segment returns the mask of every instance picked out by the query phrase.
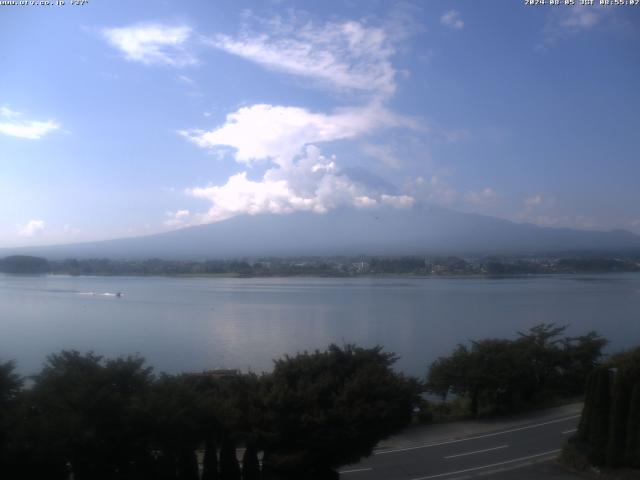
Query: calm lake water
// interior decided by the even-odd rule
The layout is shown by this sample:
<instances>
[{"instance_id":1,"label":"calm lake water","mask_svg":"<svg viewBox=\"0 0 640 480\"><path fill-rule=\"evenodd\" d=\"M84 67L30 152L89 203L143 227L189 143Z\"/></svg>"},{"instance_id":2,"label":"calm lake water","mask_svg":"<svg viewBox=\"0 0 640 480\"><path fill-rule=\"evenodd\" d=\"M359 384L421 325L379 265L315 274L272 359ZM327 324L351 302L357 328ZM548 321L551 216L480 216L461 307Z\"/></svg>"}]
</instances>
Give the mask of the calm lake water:
<instances>
[{"instance_id":1,"label":"calm lake water","mask_svg":"<svg viewBox=\"0 0 640 480\"><path fill-rule=\"evenodd\" d=\"M569 334L581 334L593 329L610 339L613 350L640 344L640 274L610 274L602 275L567 275L493 279L483 278L403 278L368 279L278 278L243 279L31 276L0 276L0 360L16 359L21 373L36 372L48 354L70 348L113 356L140 353L159 371L175 372L227 367L258 371L271 370L272 358L306 349L323 348L332 342L354 342L363 346L382 345L402 356L397 368L411 374L423 375L430 361L449 352L458 342L489 337L510 337L542 321L569 325Z\"/></svg>"}]
</instances>

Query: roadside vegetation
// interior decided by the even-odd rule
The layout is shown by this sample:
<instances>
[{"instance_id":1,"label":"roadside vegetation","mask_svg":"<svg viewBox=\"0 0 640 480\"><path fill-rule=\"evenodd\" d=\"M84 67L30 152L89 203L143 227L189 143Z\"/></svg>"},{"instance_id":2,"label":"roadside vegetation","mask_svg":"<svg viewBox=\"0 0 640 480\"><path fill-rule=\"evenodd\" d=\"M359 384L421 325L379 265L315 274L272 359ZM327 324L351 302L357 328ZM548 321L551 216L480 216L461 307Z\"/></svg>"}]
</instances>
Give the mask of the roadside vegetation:
<instances>
[{"instance_id":1,"label":"roadside vegetation","mask_svg":"<svg viewBox=\"0 0 640 480\"><path fill-rule=\"evenodd\" d=\"M563 450L562 458L565 463L574 468L593 471L593 466L606 470L623 468L632 469L640 469L640 347L615 355L607 362L595 369L588 375L585 403L577 434L571 438Z\"/></svg>"},{"instance_id":2,"label":"roadside vegetation","mask_svg":"<svg viewBox=\"0 0 640 480\"><path fill-rule=\"evenodd\" d=\"M516 339L488 339L473 341L468 345L461 344L448 356L439 358L431 364L427 377L427 391L441 398L441 403L432 408L435 420L460 417L474 417L484 414L512 413L542 406L548 406L579 397L583 394L584 382L588 375L599 363L607 341L595 332L576 337L563 336L567 327L551 324L540 324L525 332L521 332Z\"/></svg>"},{"instance_id":3,"label":"roadside vegetation","mask_svg":"<svg viewBox=\"0 0 640 480\"><path fill-rule=\"evenodd\" d=\"M23 479L80 480L178 480L337 479L336 469L370 455L378 442L412 424L455 419L456 415L466 417L517 412L581 397L585 380L589 378L584 418L571 450L582 452L590 461L614 465L628 465L637 455L640 436L629 432L638 432L640 402L638 380L640 349L601 363L606 340L594 332L578 337L564 336L566 328L542 323L512 339L485 339L458 346L451 354L432 363L425 382L397 373L393 368L398 357L379 348L330 345L326 351L305 352L275 360L272 373L260 375L223 370L157 376L141 357L104 358L93 353L65 351L49 356L39 373L26 379L16 374L14 362L0 363L0 470L2 478ZM617 368L614 398L605 401L611 368Z\"/></svg>"},{"instance_id":4,"label":"roadside vegetation","mask_svg":"<svg viewBox=\"0 0 640 480\"><path fill-rule=\"evenodd\" d=\"M131 479L185 480L322 479L337 478L335 468L369 455L378 441L408 425L422 388L419 382L391 370L397 357L378 348L364 349L349 345L342 347L332 345L326 351L300 354L275 361L273 372L260 376L229 371L216 371L197 374L155 375L140 357L105 359L92 353L65 351L49 357L40 373L27 380L17 376L12 362L0 364L0 477L13 479L66 480L73 474L74 480ZM241 463L235 456L242 451Z\"/></svg>"}]
</instances>

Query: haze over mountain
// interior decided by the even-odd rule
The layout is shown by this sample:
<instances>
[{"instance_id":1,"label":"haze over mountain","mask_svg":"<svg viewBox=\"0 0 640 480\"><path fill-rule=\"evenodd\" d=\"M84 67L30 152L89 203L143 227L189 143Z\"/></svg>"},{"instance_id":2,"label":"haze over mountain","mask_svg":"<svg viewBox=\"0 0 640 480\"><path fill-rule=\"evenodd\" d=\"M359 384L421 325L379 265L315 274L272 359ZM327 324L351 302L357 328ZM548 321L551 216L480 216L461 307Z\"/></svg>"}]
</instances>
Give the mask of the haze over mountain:
<instances>
[{"instance_id":1,"label":"haze over mountain","mask_svg":"<svg viewBox=\"0 0 640 480\"><path fill-rule=\"evenodd\" d=\"M77 244L0 250L0 256L18 253L38 255L53 259L69 257L84 258L88 257L190 259L280 256L381 255L458 254L468 253L505 254L520 254L559 251L598 251L640 248L640 236L624 230L602 231L575 230L563 228L547 228L475 214L464 213L433 206L417 206L410 209L399 210L393 208L374 210L338 209L322 215L306 212L298 212L286 215L245 215L206 225L194 226L156 235Z\"/></svg>"}]
</instances>

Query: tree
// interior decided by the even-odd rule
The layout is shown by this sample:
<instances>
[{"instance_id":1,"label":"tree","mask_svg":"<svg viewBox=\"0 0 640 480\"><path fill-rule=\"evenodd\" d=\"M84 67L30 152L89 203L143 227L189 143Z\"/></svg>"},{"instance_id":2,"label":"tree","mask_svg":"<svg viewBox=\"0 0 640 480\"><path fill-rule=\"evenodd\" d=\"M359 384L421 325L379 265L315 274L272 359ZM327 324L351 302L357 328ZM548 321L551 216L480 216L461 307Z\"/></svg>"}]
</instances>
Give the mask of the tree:
<instances>
[{"instance_id":1,"label":"tree","mask_svg":"<svg viewBox=\"0 0 640 480\"><path fill-rule=\"evenodd\" d=\"M640 382L636 382L631 395L630 406L627 422L627 437L625 443L625 450L624 461L627 466L634 468L640 468Z\"/></svg>"},{"instance_id":2,"label":"tree","mask_svg":"<svg viewBox=\"0 0 640 480\"><path fill-rule=\"evenodd\" d=\"M236 447L232 439L227 436L223 441L220 453L220 480L240 480L241 476L239 464L236 455Z\"/></svg>"},{"instance_id":3,"label":"tree","mask_svg":"<svg viewBox=\"0 0 640 480\"><path fill-rule=\"evenodd\" d=\"M613 467L638 466L640 454L640 347L614 356L611 360L591 373L587 383L587 393L577 436L578 445L593 464Z\"/></svg>"},{"instance_id":4,"label":"tree","mask_svg":"<svg viewBox=\"0 0 640 480\"><path fill-rule=\"evenodd\" d=\"M0 260L0 271L8 273L19 274L33 274L46 273L50 271L50 267L48 262L45 258L21 255L17 255L15 256L10 256Z\"/></svg>"},{"instance_id":5,"label":"tree","mask_svg":"<svg viewBox=\"0 0 640 480\"><path fill-rule=\"evenodd\" d=\"M422 387L415 381L394 372L391 367L397 359L395 355L383 352L381 347L365 349L347 345L342 348L332 344L326 351L306 352L277 360L272 374L263 378L262 396L270 425L264 439L265 453L263 464L268 471L299 472L299 478L308 477L315 471L323 471L356 461L369 454L380 440L404 427L410 422L413 408L418 402Z\"/></svg>"},{"instance_id":6,"label":"tree","mask_svg":"<svg viewBox=\"0 0 640 480\"><path fill-rule=\"evenodd\" d=\"M623 465L625 454L625 444L627 440L627 432L630 402L633 385L625 372L621 372L614 376L614 385L613 396L609 421L609 429L607 442L606 459L607 465L615 468Z\"/></svg>"},{"instance_id":7,"label":"tree","mask_svg":"<svg viewBox=\"0 0 640 480\"><path fill-rule=\"evenodd\" d=\"M47 446L45 457L54 451L57 462L63 465L70 461L76 480L109 478L116 472L120 475L128 474L144 447L144 433L137 428L140 424L132 405L152 382L151 369L144 366L144 360L137 357L129 357L105 362L101 357L92 353L82 354L76 351L64 351L59 354L49 356L43 370L34 377L34 385L30 397L31 407L29 420L34 428L38 444Z\"/></svg>"},{"instance_id":8,"label":"tree","mask_svg":"<svg viewBox=\"0 0 640 480\"><path fill-rule=\"evenodd\" d=\"M472 358L469 351L466 346L459 344L449 357L440 357L435 361L430 366L427 378L427 387L430 392L439 395L444 402L451 391L456 394L469 394L468 381Z\"/></svg>"},{"instance_id":9,"label":"tree","mask_svg":"<svg viewBox=\"0 0 640 480\"><path fill-rule=\"evenodd\" d=\"M597 367L602 356L602 351L609 342L593 330L584 335L576 337L567 337L561 340L561 349L560 377L557 377L557 382L555 386L560 389L562 393L570 395L580 394L584 392L586 378L593 369Z\"/></svg>"},{"instance_id":10,"label":"tree","mask_svg":"<svg viewBox=\"0 0 640 480\"><path fill-rule=\"evenodd\" d=\"M471 342L470 347L459 344L449 357L441 357L431 364L427 377L427 387L430 392L440 395L444 401L448 392L470 399L470 412L474 417L481 411L512 411L551 395L570 396L581 391L587 375L597 364L606 341L594 332L575 338L560 338L566 327L558 327L553 324L542 324L532 327L527 333L520 333L516 340L500 339L487 339Z\"/></svg>"},{"instance_id":11,"label":"tree","mask_svg":"<svg viewBox=\"0 0 640 480\"><path fill-rule=\"evenodd\" d=\"M218 467L217 448L214 435L213 437L210 433L205 443L205 451L203 461L203 467L202 480L218 480Z\"/></svg>"},{"instance_id":12,"label":"tree","mask_svg":"<svg viewBox=\"0 0 640 480\"><path fill-rule=\"evenodd\" d=\"M260 480L260 467L258 459L258 453L257 449L254 444L247 444L243 457L242 464L242 480Z\"/></svg>"},{"instance_id":13,"label":"tree","mask_svg":"<svg viewBox=\"0 0 640 480\"><path fill-rule=\"evenodd\" d=\"M0 363L0 470L9 476L18 473L18 469L22 467L16 460L16 443L17 431L21 426L18 419L20 415L20 411L19 398L23 384L23 380L19 375L15 373L15 364L12 360L4 363Z\"/></svg>"}]
</instances>

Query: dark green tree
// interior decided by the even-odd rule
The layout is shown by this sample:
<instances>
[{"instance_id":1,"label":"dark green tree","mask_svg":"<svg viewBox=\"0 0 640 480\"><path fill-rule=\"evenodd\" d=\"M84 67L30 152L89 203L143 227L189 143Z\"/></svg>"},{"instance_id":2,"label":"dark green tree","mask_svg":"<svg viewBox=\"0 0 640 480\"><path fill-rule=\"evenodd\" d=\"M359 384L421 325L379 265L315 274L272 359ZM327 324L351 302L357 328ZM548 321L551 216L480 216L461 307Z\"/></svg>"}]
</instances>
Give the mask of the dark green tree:
<instances>
[{"instance_id":1,"label":"dark green tree","mask_svg":"<svg viewBox=\"0 0 640 480\"><path fill-rule=\"evenodd\" d=\"M634 468L640 468L640 381L636 381L632 391L629 413L627 421L627 436L625 444L625 452L624 459L627 466Z\"/></svg>"},{"instance_id":2,"label":"dark green tree","mask_svg":"<svg viewBox=\"0 0 640 480\"><path fill-rule=\"evenodd\" d=\"M449 357L441 357L430 366L427 378L427 389L445 399L448 392L470 399L470 413L474 416L483 411L513 411L542 400L546 397L577 395L581 391L588 373L597 364L606 341L593 332L581 337L571 338L559 338L566 328L549 324L542 324L533 327L527 333L520 333L516 340L490 339L472 341L470 347L459 344Z\"/></svg>"},{"instance_id":3,"label":"dark green tree","mask_svg":"<svg viewBox=\"0 0 640 480\"><path fill-rule=\"evenodd\" d=\"M460 343L449 357L440 357L431 364L427 378L427 385L430 392L439 396L445 401L450 392L466 395L469 394L469 373L471 369L471 355L468 348Z\"/></svg>"},{"instance_id":4,"label":"dark green tree","mask_svg":"<svg viewBox=\"0 0 640 480\"><path fill-rule=\"evenodd\" d=\"M264 437L265 451L264 466L272 472L297 472L298 478L310 478L313 472L323 471L356 461L370 454L374 446L383 438L401 429L410 422L413 408L418 402L422 385L393 371L392 366L397 358L394 354L383 352L381 347L365 349L349 345L342 347L331 345L326 351L300 354L277 360L272 374L264 378L262 394L269 423L268 434Z\"/></svg>"},{"instance_id":5,"label":"dark green tree","mask_svg":"<svg viewBox=\"0 0 640 480\"><path fill-rule=\"evenodd\" d=\"M178 457L178 476L179 480L199 480L198 461L194 450L188 444L181 448Z\"/></svg>"},{"instance_id":6,"label":"dark green tree","mask_svg":"<svg viewBox=\"0 0 640 480\"><path fill-rule=\"evenodd\" d=\"M209 435L205 443L205 449L203 461L203 467L202 480L218 480L218 467L217 446L214 435Z\"/></svg>"},{"instance_id":7,"label":"dark green tree","mask_svg":"<svg viewBox=\"0 0 640 480\"><path fill-rule=\"evenodd\" d=\"M50 265L46 259L38 257L21 255L17 255L15 256L10 256L0 260L0 271L3 272L17 274L33 274L46 273L50 271Z\"/></svg>"},{"instance_id":8,"label":"dark green tree","mask_svg":"<svg viewBox=\"0 0 640 480\"><path fill-rule=\"evenodd\" d=\"M609 419L611 403L611 373L607 367L600 367L597 371L594 387L593 398L593 405L589 422L589 443L591 447L590 458L592 462L597 465L602 465L605 461L605 453L609 430Z\"/></svg>"},{"instance_id":9,"label":"dark green tree","mask_svg":"<svg viewBox=\"0 0 640 480\"><path fill-rule=\"evenodd\" d=\"M22 413L19 402L23 384L23 380L19 375L15 373L15 364L12 360L4 363L0 363L0 471L9 476L13 475L17 476L20 469L25 467L16 458L20 453L19 441L21 436L24 425L21 424L19 419Z\"/></svg>"},{"instance_id":10,"label":"dark green tree","mask_svg":"<svg viewBox=\"0 0 640 480\"><path fill-rule=\"evenodd\" d=\"M613 396L609 421L609 430L607 442L606 461L606 465L616 468L624 464L630 402L633 385L624 371L623 371L614 376L614 382Z\"/></svg>"},{"instance_id":11,"label":"dark green tree","mask_svg":"<svg viewBox=\"0 0 640 480\"><path fill-rule=\"evenodd\" d=\"M640 347L635 349L612 356L611 360L594 370L589 376L584 408L577 435L574 444L593 464L612 467L632 467L640 465L640 384Z\"/></svg>"},{"instance_id":12,"label":"dark green tree","mask_svg":"<svg viewBox=\"0 0 640 480\"><path fill-rule=\"evenodd\" d=\"M64 351L59 354L50 356L40 374L34 377L34 385L29 397L32 407L29 414L29 422L33 427L39 444L47 447L45 457L54 452L58 462L71 464L74 476L77 480L111 478L117 471L120 476L131 474L131 469L144 446L143 432L136 430L139 423L131 407L137 397L152 383L151 369L145 367L143 358L131 357L104 362L103 358L92 353L84 354L74 351Z\"/></svg>"},{"instance_id":13,"label":"dark green tree","mask_svg":"<svg viewBox=\"0 0 640 480\"><path fill-rule=\"evenodd\" d=\"M260 480L260 467L258 457L258 452L256 447L252 442L246 446L242 461L242 480Z\"/></svg>"},{"instance_id":14,"label":"dark green tree","mask_svg":"<svg viewBox=\"0 0 640 480\"><path fill-rule=\"evenodd\" d=\"M236 446L232 439L228 436L226 436L222 443L220 454L220 480L241 480L240 467L236 455Z\"/></svg>"}]
</instances>

